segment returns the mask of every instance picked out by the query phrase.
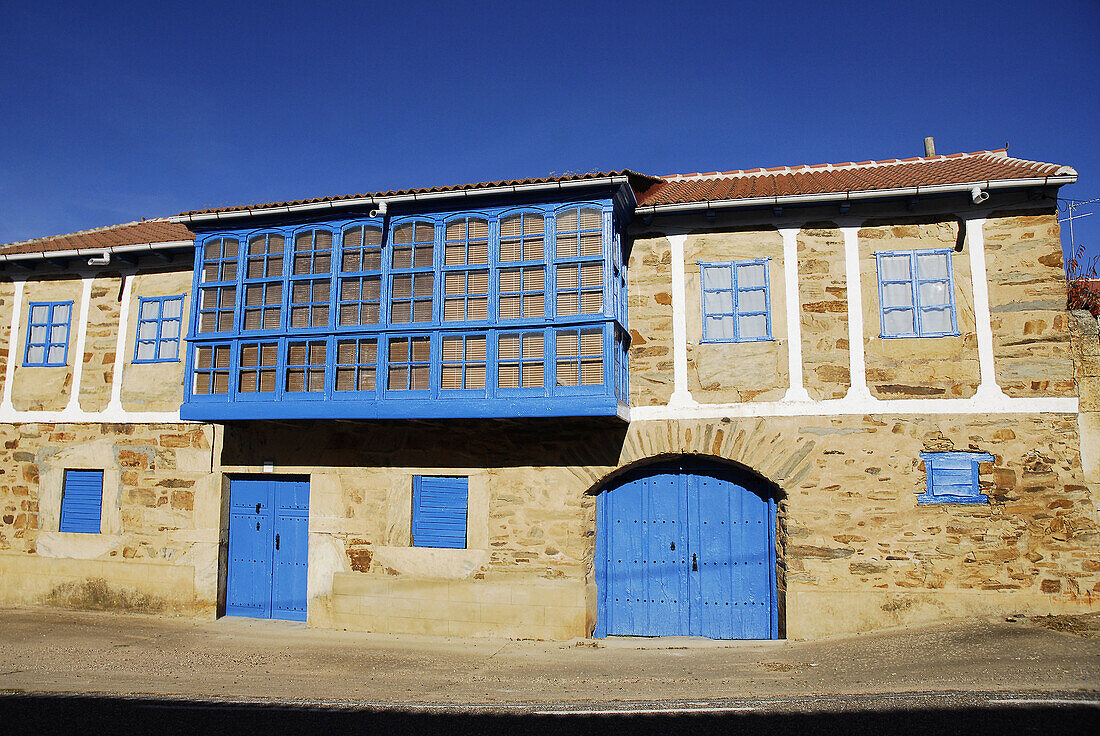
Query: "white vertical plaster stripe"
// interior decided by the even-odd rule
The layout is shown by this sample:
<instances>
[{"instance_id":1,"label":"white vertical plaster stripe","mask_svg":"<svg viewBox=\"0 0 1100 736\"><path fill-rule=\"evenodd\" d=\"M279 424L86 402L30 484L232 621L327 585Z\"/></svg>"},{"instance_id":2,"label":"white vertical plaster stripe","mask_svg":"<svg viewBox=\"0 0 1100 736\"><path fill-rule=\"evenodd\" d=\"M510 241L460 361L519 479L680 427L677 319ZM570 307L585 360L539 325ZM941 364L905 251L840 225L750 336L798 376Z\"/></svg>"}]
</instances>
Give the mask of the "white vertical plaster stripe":
<instances>
[{"instance_id":1,"label":"white vertical plaster stripe","mask_svg":"<svg viewBox=\"0 0 1100 736\"><path fill-rule=\"evenodd\" d=\"M133 278L133 274L123 274L123 287L121 296L120 311L115 357L112 375L111 397L106 410L109 413L122 412L121 396L123 372L125 363L125 349Z\"/></svg>"},{"instance_id":2,"label":"white vertical plaster stripe","mask_svg":"<svg viewBox=\"0 0 1100 736\"><path fill-rule=\"evenodd\" d=\"M985 218L972 218L965 221L966 238L965 243L968 251L973 287L973 299L978 350L980 381L975 397L994 400L1006 397L996 382L988 285L984 245L984 226Z\"/></svg>"},{"instance_id":3,"label":"white vertical plaster stripe","mask_svg":"<svg viewBox=\"0 0 1100 736\"><path fill-rule=\"evenodd\" d=\"M848 315L850 374L851 386L845 398L860 400L872 398L866 383L866 376L862 295L859 265L858 236L858 226L848 226L839 228L843 232Z\"/></svg>"},{"instance_id":4,"label":"white vertical plaster stripe","mask_svg":"<svg viewBox=\"0 0 1100 736\"><path fill-rule=\"evenodd\" d=\"M801 335L801 317L798 274L797 237L800 229L795 227L778 229L783 241L783 267L784 271L789 383L789 388L782 400L786 402L810 402L811 398L804 387Z\"/></svg>"},{"instance_id":5,"label":"white vertical plaster stripe","mask_svg":"<svg viewBox=\"0 0 1100 736\"><path fill-rule=\"evenodd\" d=\"M0 402L0 413L14 412L12 401L12 387L16 365L20 328L21 310L25 281L17 279L14 283L13 304L9 335L8 353L2 402Z\"/></svg>"},{"instance_id":6,"label":"white vertical plaster stripe","mask_svg":"<svg viewBox=\"0 0 1100 736\"><path fill-rule=\"evenodd\" d=\"M687 235L668 235L671 247L673 330L674 376L674 390L670 398L669 406L692 406L696 405L687 385L686 284L685 286L684 248Z\"/></svg>"},{"instance_id":7,"label":"white vertical plaster stripe","mask_svg":"<svg viewBox=\"0 0 1100 736\"><path fill-rule=\"evenodd\" d=\"M82 278L82 288L80 306L80 320L76 341L73 352L73 377L69 401L64 410L65 414L80 414L79 397L84 358L84 353L89 315L91 291L93 277L89 275Z\"/></svg>"}]
</instances>

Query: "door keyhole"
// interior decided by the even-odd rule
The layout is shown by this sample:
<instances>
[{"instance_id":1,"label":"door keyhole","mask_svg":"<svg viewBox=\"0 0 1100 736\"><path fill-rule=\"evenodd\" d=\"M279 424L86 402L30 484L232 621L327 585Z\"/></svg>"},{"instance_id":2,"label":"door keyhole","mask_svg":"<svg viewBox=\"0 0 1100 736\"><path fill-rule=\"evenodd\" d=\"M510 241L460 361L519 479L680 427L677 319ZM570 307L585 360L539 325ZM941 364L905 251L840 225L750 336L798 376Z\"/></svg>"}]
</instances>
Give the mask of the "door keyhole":
<instances>
[{"instance_id":1,"label":"door keyhole","mask_svg":"<svg viewBox=\"0 0 1100 736\"><path fill-rule=\"evenodd\" d=\"M675 551L675 542L671 542L670 545L670 550Z\"/></svg>"},{"instance_id":2,"label":"door keyhole","mask_svg":"<svg viewBox=\"0 0 1100 736\"><path fill-rule=\"evenodd\" d=\"M696 553L693 553L692 560L692 571L698 571L697 561L697 557Z\"/></svg>"},{"instance_id":3,"label":"door keyhole","mask_svg":"<svg viewBox=\"0 0 1100 736\"><path fill-rule=\"evenodd\" d=\"M257 522L256 525L256 530L259 531L260 529L260 522Z\"/></svg>"},{"instance_id":4,"label":"door keyhole","mask_svg":"<svg viewBox=\"0 0 1100 736\"><path fill-rule=\"evenodd\" d=\"M280 545L280 537L278 533L277 532L275 539L275 549L279 551Z\"/></svg>"}]
</instances>

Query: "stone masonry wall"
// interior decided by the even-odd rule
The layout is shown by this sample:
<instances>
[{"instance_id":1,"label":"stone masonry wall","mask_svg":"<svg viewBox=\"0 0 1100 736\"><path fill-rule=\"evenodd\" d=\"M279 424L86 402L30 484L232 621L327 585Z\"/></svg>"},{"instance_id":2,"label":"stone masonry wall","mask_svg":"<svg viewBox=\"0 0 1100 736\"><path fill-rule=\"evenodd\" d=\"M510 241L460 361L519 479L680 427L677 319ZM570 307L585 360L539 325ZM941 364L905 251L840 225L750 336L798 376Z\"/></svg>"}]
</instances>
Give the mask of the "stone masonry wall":
<instances>
[{"instance_id":1,"label":"stone masonry wall","mask_svg":"<svg viewBox=\"0 0 1100 736\"><path fill-rule=\"evenodd\" d=\"M629 353L630 369L630 398L632 406L662 405L667 403L673 391L673 366L671 274L671 247L666 237L644 233L635 236L628 266L628 301L631 342Z\"/></svg>"},{"instance_id":2,"label":"stone masonry wall","mask_svg":"<svg viewBox=\"0 0 1100 736\"><path fill-rule=\"evenodd\" d=\"M785 289L782 238L774 228L752 228L752 229L689 235L685 241L684 258L686 292L688 387L696 401L712 403L779 400L789 385L787 350ZM702 342L702 291L699 262L734 262L760 258L769 258L770 315L773 339L768 341L733 343Z\"/></svg>"},{"instance_id":3,"label":"stone masonry wall","mask_svg":"<svg viewBox=\"0 0 1100 736\"><path fill-rule=\"evenodd\" d=\"M99 275L93 280L89 308L89 312L80 389L80 407L86 411L103 411L110 400L111 385L117 344L122 280L118 275ZM70 354L75 350L75 330L71 340Z\"/></svg>"},{"instance_id":4,"label":"stone masonry wall","mask_svg":"<svg viewBox=\"0 0 1100 736\"><path fill-rule=\"evenodd\" d=\"M216 603L218 542L221 511L220 486L212 471L212 428L198 425L38 424L0 425L0 575L5 581L1 591L8 602L49 602L86 607L88 595L121 603L143 601L138 608L212 614ZM65 469L104 469L102 533L80 534L58 532ZM85 578L73 569L72 560L90 561ZM54 571L29 557L58 559ZM168 578L188 581L167 591L161 583ZM132 561L146 572L134 578ZM70 571L58 579L57 569Z\"/></svg>"},{"instance_id":5,"label":"stone masonry wall","mask_svg":"<svg viewBox=\"0 0 1100 736\"><path fill-rule=\"evenodd\" d=\"M811 398L817 400L843 397L851 385L849 366L849 341L843 235L834 223L810 223L800 230L797 240L804 380L805 387Z\"/></svg>"},{"instance_id":6,"label":"stone masonry wall","mask_svg":"<svg viewBox=\"0 0 1100 736\"><path fill-rule=\"evenodd\" d=\"M1066 284L1057 214L1052 210L993 213L986 222L984 231L997 382L1009 396L1074 396L1073 365L1070 344L1070 318L1066 311Z\"/></svg>"},{"instance_id":7,"label":"stone masonry wall","mask_svg":"<svg viewBox=\"0 0 1100 736\"><path fill-rule=\"evenodd\" d=\"M860 271L863 288L864 335L867 383L872 395L885 399L924 398L965 398L974 395L979 382L979 372L972 283L968 254L954 251L960 240L961 222L955 219L892 218L888 221L868 221L859 231ZM943 249L951 253L951 257L958 336L930 338L880 338L881 328L876 253L881 251Z\"/></svg>"}]
</instances>

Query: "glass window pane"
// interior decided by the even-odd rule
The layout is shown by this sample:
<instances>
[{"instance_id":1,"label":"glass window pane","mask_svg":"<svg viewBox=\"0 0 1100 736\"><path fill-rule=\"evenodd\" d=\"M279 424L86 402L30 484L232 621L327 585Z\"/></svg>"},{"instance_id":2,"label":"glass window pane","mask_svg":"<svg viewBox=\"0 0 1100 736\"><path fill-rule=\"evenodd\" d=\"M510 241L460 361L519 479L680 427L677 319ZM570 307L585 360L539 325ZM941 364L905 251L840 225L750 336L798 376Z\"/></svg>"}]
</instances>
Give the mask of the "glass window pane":
<instances>
[{"instance_id":1,"label":"glass window pane","mask_svg":"<svg viewBox=\"0 0 1100 736\"><path fill-rule=\"evenodd\" d=\"M765 286L765 268L763 264L752 264L738 267L737 283L739 288L761 287Z\"/></svg>"},{"instance_id":2,"label":"glass window pane","mask_svg":"<svg viewBox=\"0 0 1100 736\"><path fill-rule=\"evenodd\" d=\"M948 333L952 331L950 308L939 308L937 309L922 310L922 332L927 333Z\"/></svg>"},{"instance_id":3,"label":"glass window pane","mask_svg":"<svg viewBox=\"0 0 1100 736\"><path fill-rule=\"evenodd\" d=\"M30 315L30 321L36 323L44 323L47 321L49 313L49 307L45 305L36 305L31 308Z\"/></svg>"},{"instance_id":4,"label":"glass window pane","mask_svg":"<svg viewBox=\"0 0 1100 736\"><path fill-rule=\"evenodd\" d=\"M733 324L733 318L728 316L720 316L718 317L708 317L706 323L706 328L707 338L713 340L733 339L734 335Z\"/></svg>"},{"instance_id":5,"label":"glass window pane","mask_svg":"<svg viewBox=\"0 0 1100 736\"><path fill-rule=\"evenodd\" d=\"M731 288L731 272L730 268L723 266L717 267L704 267L704 285L706 289L726 289Z\"/></svg>"},{"instance_id":6,"label":"glass window pane","mask_svg":"<svg viewBox=\"0 0 1100 736\"><path fill-rule=\"evenodd\" d=\"M910 283L891 283L883 285L883 303L885 307L906 306L912 306L912 289Z\"/></svg>"},{"instance_id":7,"label":"glass window pane","mask_svg":"<svg viewBox=\"0 0 1100 736\"><path fill-rule=\"evenodd\" d=\"M177 356L177 343L173 340L165 340L160 343L159 350L159 358L162 360L174 360Z\"/></svg>"},{"instance_id":8,"label":"glass window pane","mask_svg":"<svg viewBox=\"0 0 1100 736\"><path fill-rule=\"evenodd\" d=\"M138 343L137 352L137 358L140 360L152 360L155 355L155 347L154 343L148 343L143 342Z\"/></svg>"},{"instance_id":9,"label":"glass window pane","mask_svg":"<svg viewBox=\"0 0 1100 736\"><path fill-rule=\"evenodd\" d=\"M920 291L920 302L922 306L931 306L946 305L949 303L948 294L948 286L946 281L922 282L919 287Z\"/></svg>"},{"instance_id":10,"label":"glass window pane","mask_svg":"<svg viewBox=\"0 0 1100 736\"><path fill-rule=\"evenodd\" d=\"M156 322L143 322L139 324L138 334L138 338L142 340L152 340L156 338L157 334L157 326Z\"/></svg>"},{"instance_id":11,"label":"glass window pane","mask_svg":"<svg viewBox=\"0 0 1100 736\"><path fill-rule=\"evenodd\" d=\"M705 310L708 315L730 314L733 310L733 296L731 291L719 291L715 292L705 292Z\"/></svg>"},{"instance_id":12,"label":"glass window pane","mask_svg":"<svg viewBox=\"0 0 1100 736\"><path fill-rule=\"evenodd\" d=\"M757 312L763 312L766 308L766 292L762 289L756 289L748 291L741 291L738 295L738 308L740 313Z\"/></svg>"},{"instance_id":13,"label":"glass window pane","mask_svg":"<svg viewBox=\"0 0 1100 736\"><path fill-rule=\"evenodd\" d=\"M180 329L180 322L175 320L162 323L161 332L161 337L170 339L178 337Z\"/></svg>"},{"instance_id":14,"label":"glass window pane","mask_svg":"<svg viewBox=\"0 0 1100 736\"><path fill-rule=\"evenodd\" d=\"M139 319L146 320L156 319L159 311L159 303L154 301L142 301L139 312Z\"/></svg>"},{"instance_id":15,"label":"glass window pane","mask_svg":"<svg viewBox=\"0 0 1100 736\"><path fill-rule=\"evenodd\" d=\"M50 343L65 343L67 339L68 327L64 324L53 326L50 331Z\"/></svg>"},{"instance_id":16,"label":"glass window pane","mask_svg":"<svg viewBox=\"0 0 1100 736\"><path fill-rule=\"evenodd\" d=\"M162 312L164 319L171 319L180 318L182 311L182 299L172 299L164 302Z\"/></svg>"},{"instance_id":17,"label":"glass window pane","mask_svg":"<svg viewBox=\"0 0 1100 736\"><path fill-rule=\"evenodd\" d=\"M69 321L70 311L70 305L59 305L55 306L53 314L53 323L66 323Z\"/></svg>"},{"instance_id":18,"label":"glass window pane","mask_svg":"<svg viewBox=\"0 0 1100 736\"><path fill-rule=\"evenodd\" d=\"M911 310L893 310L885 313L884 320L884 326L885 334L890 335L896 335L911 334L915 333L914 318L914 312Z\"/></svg>"},{"instance_id":19,"label":"glass window pane","mask_svg":"<svg viewBox=\"0 0 1100 736\"><path fill-rule=\"evenodd\" d=\"M753 316L740 317L740 338L744 340L750 339L763 338L767 336L767 319L766 315L751 315Z\"/></svg>"},{"instance_id":20,"label":"glass window pane","mask_svg":"<svg viewBox=\"0 0 1100 736\"><path fill-rule=\"evenodd\" d=\"M40 364L44 362L45 348L39 344L38 346L31 346L28 351L27 356L27 362L33 364Z\"/></svg>"},{"instance_id":21,"label":"glass window pane","mask_svg":"<svg viewBox=\"0 0 1100 736\"><path fill-rule=\"evenodd\" d=\"M62 364L65 360L65 347L62 345L55 345L50 347L48 354L48 362L54 364Z\"/></svg>"},{"instance_id":22,"label":"glass window pane","mask_svg":"<svg viewBox=\"0 0 1100 736\"><path fill-rule=\"evenodd\" d=\"M949 255L945 253L939 254L917 254L917 262L918 276L922 279L934 279L939 278L946 279L948 276L948 271Z\"/></svg>"},{"instance_id":23,"label":"glass window pane","mask_svg":"<svg viewBox=\"0 0 1100 736\"><path fill-rule=\"evenodd\" d=\"M35 343L44 343L46 340L47 328L44 326L35 326L30 328L30 342Z\"/></svg>"},{"instance_id":24,"label":"glass window pane","mask_svg":"<svg viewBox=\"0 0 1100 736\"><path fill-rule=\"evenodd\" d=\"M880 259L880 278L884 280L903 280L911 278L910 269L910 259L908 255L898 255L894 256L882 256Z\"/></svg>"}]
</instances>

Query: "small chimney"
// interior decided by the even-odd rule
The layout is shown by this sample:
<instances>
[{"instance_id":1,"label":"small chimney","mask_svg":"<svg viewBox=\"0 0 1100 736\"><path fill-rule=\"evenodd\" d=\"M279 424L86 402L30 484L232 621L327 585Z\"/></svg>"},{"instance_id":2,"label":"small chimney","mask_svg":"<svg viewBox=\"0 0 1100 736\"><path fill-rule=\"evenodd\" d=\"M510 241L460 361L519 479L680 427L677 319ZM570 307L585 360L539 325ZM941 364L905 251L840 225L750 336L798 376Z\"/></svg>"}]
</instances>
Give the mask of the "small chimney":
<instances>
[{"instance_id":1,"label":"small chimney","mask_svg":"<svg viewBox=\"0 0 1100 736\"><path fill-rule=\"evenodd\" d=\"M925 157L932 157L936 155L935 148L934 137L931 136L924 138Z\"/></svg>"}]
</instances>

